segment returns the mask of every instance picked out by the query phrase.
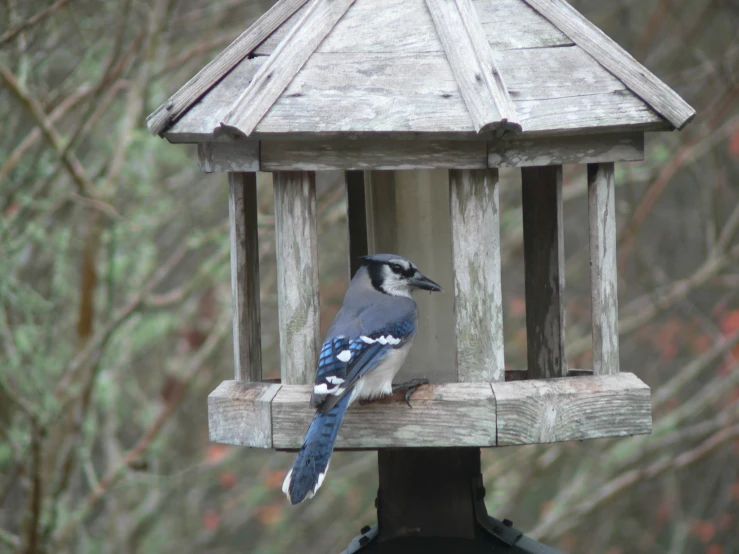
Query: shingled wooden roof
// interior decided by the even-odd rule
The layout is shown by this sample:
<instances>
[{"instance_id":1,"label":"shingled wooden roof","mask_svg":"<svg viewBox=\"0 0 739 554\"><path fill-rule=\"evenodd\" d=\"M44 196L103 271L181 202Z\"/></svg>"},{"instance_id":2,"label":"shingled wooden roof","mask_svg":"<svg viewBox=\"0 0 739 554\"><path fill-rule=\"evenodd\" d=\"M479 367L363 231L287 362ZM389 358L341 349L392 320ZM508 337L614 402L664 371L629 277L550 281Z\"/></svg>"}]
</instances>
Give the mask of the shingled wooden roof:
<instances>
[{"instance_id":1,"label":"shingled wooden roof","mask_svg":"<svg viewBox=\"0 0 739 554\"><path fill-rule=\"evenodd\" d=\"M694 108L563 0L281 0L148 118L149 130L177 142L202 142L241 136L265 139L276 136L394 134L410 136L476 136L482 133L573 134L595 131L681 129L695 114Z\"/></svg>"}]
</instances>

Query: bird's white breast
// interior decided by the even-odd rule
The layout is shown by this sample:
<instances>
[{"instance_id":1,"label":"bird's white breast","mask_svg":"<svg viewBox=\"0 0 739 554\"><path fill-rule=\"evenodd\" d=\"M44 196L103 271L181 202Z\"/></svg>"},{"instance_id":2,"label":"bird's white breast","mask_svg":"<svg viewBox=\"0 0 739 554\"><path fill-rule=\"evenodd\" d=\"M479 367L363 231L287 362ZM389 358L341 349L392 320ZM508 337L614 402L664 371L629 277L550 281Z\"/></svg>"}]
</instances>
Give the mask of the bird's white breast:
<instances>
[{"instance_id":1,"label":"bird's white breast","mask_svg":"<svg viewBox=\"0 0 739 554\"><path fill-rule=\"evenodd\" d=\"M410 350L411 345L410 341L401 348L391 350L381 362L364 376L358 380L352 392L350 404L357 399L369 400L383 396L392 394L392 381L404 363Z\"/></svg>"}]
</instances>

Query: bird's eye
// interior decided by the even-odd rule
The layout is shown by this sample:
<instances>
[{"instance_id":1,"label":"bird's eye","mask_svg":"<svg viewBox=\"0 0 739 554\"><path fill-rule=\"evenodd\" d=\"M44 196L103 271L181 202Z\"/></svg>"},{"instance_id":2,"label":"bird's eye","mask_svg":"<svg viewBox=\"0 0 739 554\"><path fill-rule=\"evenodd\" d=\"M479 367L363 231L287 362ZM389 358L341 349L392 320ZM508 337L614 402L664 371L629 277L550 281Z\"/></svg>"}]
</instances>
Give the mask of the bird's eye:
<instances>
[{"instance_id":1,"label":"bird's eye","mask_svg":"<svg viewBox=\"0 0 739 554\"><path fill-rule=\"evenodd\" d=\"M398 273L398 274L402 272L402 268L400 265L396 264L390 264L391 270L396 273Z\"/></svg>"}]
</instances>

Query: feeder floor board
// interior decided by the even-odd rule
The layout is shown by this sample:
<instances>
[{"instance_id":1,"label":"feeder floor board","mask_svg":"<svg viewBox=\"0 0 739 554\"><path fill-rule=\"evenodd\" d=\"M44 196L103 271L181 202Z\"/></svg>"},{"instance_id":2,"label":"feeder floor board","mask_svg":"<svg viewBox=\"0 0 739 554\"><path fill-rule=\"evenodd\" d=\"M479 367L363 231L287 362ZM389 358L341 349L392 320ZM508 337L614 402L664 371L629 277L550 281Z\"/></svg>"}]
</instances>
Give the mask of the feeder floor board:
<instances>
[{"instance_id":1,"label":"feeder floor board","mask_svg":"<svg viewBox=\"0 0 739 554\"><path fill-rule=\"evenodd\" d=\"M486 383L447 383L422 386L411 397L412 409L405 405L402 392L364 405L356 403L347 411L336 441L336 449L369 449L411 447L486 447L534 444L624 436L651 433L652 423L650 388L631 372L613 375L569 377L557 379ZM264 448L298 449L315 411L309 404L311 386L225 381L210 395L208 400L210 437L213 442Z\"/></svg>"}]
</instances>

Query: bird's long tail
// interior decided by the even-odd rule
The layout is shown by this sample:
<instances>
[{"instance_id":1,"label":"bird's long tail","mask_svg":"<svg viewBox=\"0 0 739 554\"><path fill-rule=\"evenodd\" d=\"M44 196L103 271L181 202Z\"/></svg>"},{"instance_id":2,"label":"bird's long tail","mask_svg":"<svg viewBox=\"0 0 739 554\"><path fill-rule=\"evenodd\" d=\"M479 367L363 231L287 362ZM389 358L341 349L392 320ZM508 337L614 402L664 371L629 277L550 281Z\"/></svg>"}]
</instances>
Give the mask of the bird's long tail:
<instances>
[{"instance_id":1,"label":"bird's long tail","mask_svg":"<svg viewBox=\"0 0 739 554\"><path fill-rule=\"evenodd\" d=\"M283 484L282 491L289 497L291 504L297 504L308 498L312 498L320 487L327 472L335 440L344 414L349 404L351 394L347 394L326 413L317 412L305 437L304 442L290 471Z\"/></svg>"}]
</instances>

